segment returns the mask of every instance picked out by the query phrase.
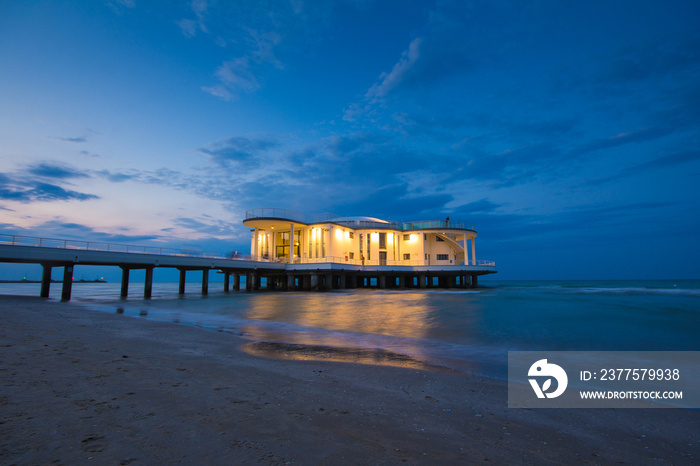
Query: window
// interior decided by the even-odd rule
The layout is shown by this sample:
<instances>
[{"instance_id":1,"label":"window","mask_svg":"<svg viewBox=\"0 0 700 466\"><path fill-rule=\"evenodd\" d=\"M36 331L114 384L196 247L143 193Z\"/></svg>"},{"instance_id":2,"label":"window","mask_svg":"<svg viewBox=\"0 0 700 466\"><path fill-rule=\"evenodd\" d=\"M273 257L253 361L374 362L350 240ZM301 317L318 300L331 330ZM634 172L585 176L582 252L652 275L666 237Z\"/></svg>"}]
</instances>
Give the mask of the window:
<instances>
[{"instance_id":1,"label":"window","mask_svg":"<svg viewBox=\"0 0 700 466\"><path fill-rule=\"evenodd\" d=\"M437 260L449 260L449 258L448 254L437 254Z\"/></svg>"},{"instance_id":2,"label":"window","mask_svg":"<svg viewBox=\"0 0 700 466\"><path fill-rule=\"evenodd\" d=\"M350 260L354 259L354 252L349 252L348 255Z\"/></svg>"},{"instance_id":3,"label":"window","mask_svg":"<svg viewBox=\"0 0 700 466\"><path fill-rule=\"evenodd\" d=\"M411 256L410 253L406 253L404 254L403 255L403 259L406 260L410 260Z\"/></svg>"},{"instance_id":4,"label":"window","mask_svg":"<svg viewBox=\"0 0 700 466\"><path fill-rule=\"evenodd\" d=\"M367 234L367 259L370 260L371 260L371 256L370 239L371 234Z\"/></svg>"},{"instance_id":5,"label":"window","mask_svg":"<svg viewBox=\"0 0 700 466\"><path fill-rule=\"evenodd\" d=\"M387 234L385 233L379 233L379 249L386 249L386 244Z\"/></svg>"},{"instance_id":6,"label":"window","mask_svg":"<svg viewBox=\"0 0 700 466\"><path fill-rule=\"evenodd\" d=\"M443 240L440 236L436 236L436 242L444 242L444 238Z\"/></svg>"},{"instance_id":7,"label":"window","mask_svg":"<svg viewBox=\"0 0 700 466\"><path fill-rule=\"evenodd\" d=\"M403 240L405 241L409 241L410 239L410 234L403 234Z\"/></svg>"},{"instance_id":8,"label":"window","mask_svg":"<svg viewBox=\"0 0 700 466\"><path fill-rule=\"evenodd\" d=\"M349 232L349 238L352 239L354 238L354 232Z\"/></svg>"}]
</instances>

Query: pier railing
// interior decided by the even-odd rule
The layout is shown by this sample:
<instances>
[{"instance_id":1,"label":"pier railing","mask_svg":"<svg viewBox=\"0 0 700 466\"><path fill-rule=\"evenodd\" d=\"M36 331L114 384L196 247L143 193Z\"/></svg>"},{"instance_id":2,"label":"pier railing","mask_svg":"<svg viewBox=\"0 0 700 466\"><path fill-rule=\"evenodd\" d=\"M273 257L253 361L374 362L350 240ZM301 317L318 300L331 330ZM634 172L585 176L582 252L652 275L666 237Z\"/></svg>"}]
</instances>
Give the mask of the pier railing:
<instances>
[{"instance_id":1,"label":"pier railing","mask_svg":"<svg viewBox=\"0 0 700 466\"><path fill-rule=\"evenodd\" d=\"M249 259L249 256L240 255L236 252L229 254L207 252L195 250L168 248L149 246L130 245L101 242L96 242L35 237L11 235L0 235L0 245L51 248L90 251L113 252L140 254L145 254L208 258Z\"/></svg>"}]
</instances>

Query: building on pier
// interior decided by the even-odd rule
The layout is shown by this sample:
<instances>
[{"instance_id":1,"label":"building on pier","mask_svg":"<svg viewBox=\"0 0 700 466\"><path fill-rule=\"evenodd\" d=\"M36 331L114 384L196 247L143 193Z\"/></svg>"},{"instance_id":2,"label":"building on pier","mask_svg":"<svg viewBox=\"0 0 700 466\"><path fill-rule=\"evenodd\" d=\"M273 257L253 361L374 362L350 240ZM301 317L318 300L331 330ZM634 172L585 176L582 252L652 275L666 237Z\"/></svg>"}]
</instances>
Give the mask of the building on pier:
<instances>
[{"instance_id":1,"label":"building on pier","mask_svg":"<svg viewBox=\"0 0 700 466\"><path fill-rule=\"evenodd\" d=\"M251 256L252 260L279 262L294 264L325 263L342 263L350 265L375 266L477 265L475 241L477 234L471 225L453 222L448 218L444 220L400 223L369 217L341 217L330 214L306 215L283 209L265 209L248 210L243 224L251 228Z\"/></svg>"}]
</instances>

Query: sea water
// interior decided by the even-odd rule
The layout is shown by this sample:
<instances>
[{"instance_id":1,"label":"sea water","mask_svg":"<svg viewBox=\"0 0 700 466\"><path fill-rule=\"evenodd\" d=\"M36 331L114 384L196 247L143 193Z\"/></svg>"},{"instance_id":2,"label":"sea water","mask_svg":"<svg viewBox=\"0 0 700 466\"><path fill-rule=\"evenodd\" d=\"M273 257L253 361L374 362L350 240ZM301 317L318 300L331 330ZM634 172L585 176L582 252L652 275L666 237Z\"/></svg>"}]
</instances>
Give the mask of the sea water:
<instances>
[{"instance_id":1,"label":"sea water","mask_svg":"<svg viewBox=\"0 0 700 466\"><path fill-rule=\"evenodd\" d=\"M131 286L131 296L124 300L119 297L120 283L74 283L72 303L132 318L161 320L240 335L252 342L266 342L333 349L341 351L367 350L405 356L432 365L493 377L505 377L508 351L525 350L558 351L700 350L700 280L652 281L481 281L482 287L474 290L453 289L399 290L357 289L320 292L236 291L225 293L214 289L218 284L211 283L208 296L199 295L196 284L190 284L187 295L178 296L176 283L153 283L153 299L145 300L136 283ZM0 294L39 295L39 284L0 284ZM60 299L60 283L51 289L51 299Z\"/></svg>"}]
</instances>

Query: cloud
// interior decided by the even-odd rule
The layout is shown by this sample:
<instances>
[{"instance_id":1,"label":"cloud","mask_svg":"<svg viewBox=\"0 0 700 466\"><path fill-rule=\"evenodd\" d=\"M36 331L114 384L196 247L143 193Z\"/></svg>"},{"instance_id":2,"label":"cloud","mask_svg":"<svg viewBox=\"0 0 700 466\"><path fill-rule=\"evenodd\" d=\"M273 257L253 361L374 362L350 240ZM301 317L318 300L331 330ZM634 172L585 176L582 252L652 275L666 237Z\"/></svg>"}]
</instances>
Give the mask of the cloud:
<instances>
[{"instance_id":1,"label":"cloud","mask_svg":"<svg viewBox=\"0 0 700 466\"><path fill-rule=\"evenodd\" d=\"M50 220L32 228L31 233L49 236L70 239L74 238L83 241L97 241L111 243L127 243L144 242L161 239L159 235L138 235L116 234L99 231L90 226L83 224L58 220Z\"/></svg>"},{"instance_id":2,"label":"cloud","mask_svg":"<svg viewBox=\"0 0 700 466\"><path fill-rule=\"evenodd\" d=\"M649 161L639 164L634 165L621 171L616 174L606 177L591 180L587 185L597 185L626 178L640 174L669 168L684 164L695 162L700 162L700 151L694 150L686 151L674 153L655 158Z\"/></svg>"},{"instance_id":3,"label":"cloud","mask_svg":"<svg viewBox=\"0 0 700 466\"><path fill-rule=\"evenodd\" d=\"M462 215L467 214L471 214L481 212L492 212L502 206L500 204L496 204L485 198L480 200L461 205L455 208L454 211L455 212Z\"/></svg>"},{"instance_id":4,"label":"cloud","mask_svg":"<svg viewBox=\"0 0 700 466\"><path fill-rule=\"evenodd\" d=\"M55 139L66 142L75 143L83 143L87 142L87 138L83 137L53 137L53 139Z\"/></svg>"},{"instance_id":5,"label":"cloud","mask_svg":"<svg viewBox=\"0 0 700 466\"><path fill-rule=\"evenodd\" d=\"M578 156L592 152L608 149L632 143L646 142L652 140L661 138L672 133L674 129L666 127L651 127L629 132L622 133L603 139L596 139L583 144L571 152L571 156Z\"/></svg>"},{"instance_id":6,"label":"cloud","mask_svg":"<svg viewBox=\"0 0 700 466\"><path fill-rule=\"evenodd\" d=\"M279 143L269 138L252 139L244 137L232 137L225 140L213 143L206 147L198 149L200 152L207 155L216 163L221 166L228 166L232 163L237 163L252 167L258 166L262 161L263 156L270 150L279 146Z\"/></svg>"},{"instance_id":7,"label":"cloud","mask_svg":"<svg viewBox=\"0 0 700 466\"><path fill-rule=\"evenodd\" d=\"M41 177L62 179L77 178L83 178L88 177L88 175L73 168L68 166L47 162L43 162L38 164L32 165L27 169L27 173Z\"/></svg>"},{"instance_id":8,"label":"cloud","mask_svg":"<svg viewBox=\"0 0 700 466\"><path fill-rule=\"evenodd\" d=\"M373 85L368 91L365 96L368 100L373 101L377 99L385 97L388 93L400 85L416 66L420 56L420 47L423 42L423 38L417 38L411 41L407 50L403 52L402 56L399 61L395 64L390 72L381 74L379 78L379 82Z\"/></svg>"},{"instance_id":9,"label":"cloud","mask_svg":"<svg viewBox=\"0 0 700 466\"><path fill-rule=\"evenodd\" d=\"M239 57L226 62L216 70L215 75L219 80L220 84L212 86L206 86L201 88L206 92L227 101L232 100L242 93L250 93L255 91L261 87L251 69L252 60L248 57Z\"/></svg>"},{"instance_id":10,"label":"cloud","mask_svg":"<svg viewBox=\"0 0 700 466\"><path fill-rule=\"evenodd\" d=\"M100 198L98 196L67 189L46 180L65 180L73 178L84 178L89 176L69 166L48 162L44 162L27 167L24 171L12 174L0 173L0 199L8 200L25 203L33 202L66 201L74 200L83 201Z\"/></svg>"},{"instance_id":11,"label":"cloud","mask_svg":"<svg viewBox=\"0 0 700 466\"><path fill-rule=\"evenodd\" d=\"M23 181L17 180L5 182L0 178L0 199L8 200L26 203L31 202L61 201L76 200L82 201L94 199L98 199L98 196L65 189L54 184L31 181Z\"/></svg>"},{"instance_id":12,"label":"cloud","mask_svg":"<svg viewBox=\"0 0 700 466\"><path fill-rule=\"evenodd\" d=\"M207 218L193 218L181 217L173 220L174 224L180 227L213 237L225 238L229 238L240 228L240 224L232 224L228 222Z\"/></svg>"},{"instance_id":13,"label":"cloud","mask_svg":"<svg viewBox=\"0 0 700 466\"><path fill-rule=\"evenodd\" d=\"M118 14L122 14L124 8L131 9L135 8L136 4L135 0L105 0L105 4L111 8L114 12Z\"/></svg>"},{"instance_id":14,"label":"cloud","mask_svg":"<svg viewBox=\"0 0 700 466\"><path fill-rule=\"evenodd\" d=\"M209 6L207 0L191 0L190 5L191 9L195 16L195 19L180 19L177 23L184 35L189 38L194 37L198 31L208 33L208 29L205 22L207 12Z\"/></svg>"}]
</instances>

